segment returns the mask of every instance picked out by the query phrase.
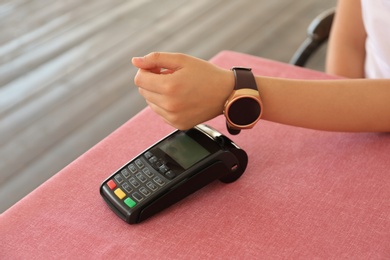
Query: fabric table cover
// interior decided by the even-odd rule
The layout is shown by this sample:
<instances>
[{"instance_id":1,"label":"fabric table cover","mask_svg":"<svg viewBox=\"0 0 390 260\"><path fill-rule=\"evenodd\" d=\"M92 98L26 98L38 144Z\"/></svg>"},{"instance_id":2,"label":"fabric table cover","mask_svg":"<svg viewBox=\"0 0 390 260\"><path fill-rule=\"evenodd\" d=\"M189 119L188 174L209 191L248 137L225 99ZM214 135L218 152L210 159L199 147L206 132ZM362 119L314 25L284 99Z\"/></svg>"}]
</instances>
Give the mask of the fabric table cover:
<instances>
[{"instance_id":1,"label":"fabric table cover","mask_svg":"<svg viewBox=\"0 0 390 260\"><path fill-rule=\"evenodd\" d=\"M0 259L315 259L390 259L390 135L374 133L337 133L312 130L282 125L262 120L251 130L242 131L238 136L228 136L223 116L218 117L207 123L231 138L248 153L249 163L246 171L238 181L228 184L216 181L157 215L140 224L130 226L117 217L108 207L99 194L99 186L105 178L153 143L174 130L148 108L133 118L0 216ZM250 66L256 74L289 78L322 79L335 79L322 73L231 51L223 51L210 60L221 67Z\"/></svg>"}]
</instances>

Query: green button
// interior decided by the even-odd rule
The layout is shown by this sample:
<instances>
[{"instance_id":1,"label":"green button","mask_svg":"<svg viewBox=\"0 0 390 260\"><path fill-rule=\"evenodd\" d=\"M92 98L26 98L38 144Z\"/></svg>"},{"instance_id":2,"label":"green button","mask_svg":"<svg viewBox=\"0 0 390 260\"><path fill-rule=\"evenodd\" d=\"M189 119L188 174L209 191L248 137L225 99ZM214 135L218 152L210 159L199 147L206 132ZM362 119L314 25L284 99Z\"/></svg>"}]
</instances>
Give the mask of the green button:
<instances>
[{"instance_id":1,"label":"green button","mask_svg":"<svg viewBox=\"0 0 390 260\"><path fill-rule=\"evenodd\" d=\"M133 208L136 204L136 202L129 198L126 198L124 201L124 202L128 207Z\"/></svg>"}]
</instances>

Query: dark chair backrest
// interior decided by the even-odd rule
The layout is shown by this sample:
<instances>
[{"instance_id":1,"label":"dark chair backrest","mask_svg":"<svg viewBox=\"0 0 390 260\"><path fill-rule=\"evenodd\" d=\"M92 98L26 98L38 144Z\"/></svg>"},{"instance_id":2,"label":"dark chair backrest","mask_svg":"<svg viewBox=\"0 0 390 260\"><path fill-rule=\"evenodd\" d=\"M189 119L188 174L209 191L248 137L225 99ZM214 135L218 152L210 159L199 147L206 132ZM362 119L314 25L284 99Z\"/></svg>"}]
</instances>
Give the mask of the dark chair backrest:
<instances>
[{"instance_id":1,"label":"dark chair backrest","mask_svg":"<svg viewBox=\"0 0 390 260\"><path fill-rule=\"evenodd\" d=\"M290 64L303 67L309 59L318 49L324 42L326 42L329 36L335 12L335 8L332 8L325 11L320 14L312 21L308 27L307 32L307 37L294 54L291 60L290 59Z\"/></svg>"}]
</instances>

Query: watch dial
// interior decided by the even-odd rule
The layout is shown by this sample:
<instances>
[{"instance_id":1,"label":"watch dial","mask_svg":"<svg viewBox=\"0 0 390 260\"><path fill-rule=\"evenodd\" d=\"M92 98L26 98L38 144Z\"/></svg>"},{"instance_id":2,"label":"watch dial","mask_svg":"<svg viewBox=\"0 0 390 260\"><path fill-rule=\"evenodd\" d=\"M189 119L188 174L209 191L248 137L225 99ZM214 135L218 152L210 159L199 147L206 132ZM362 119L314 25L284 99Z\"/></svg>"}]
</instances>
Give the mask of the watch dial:
<instances>
[{"instance_id":1,"label":"watch dial","mask_svg":"<svg viewBox=\"0 0 390 260\"><path fill-rule=\"evenodd\" d=\"M260 115L261 111L261 108L259 103L255 99L246 97L244 97L234 101L231 105L228 111L228 114L229 118L234 124L243 126L248 125L256 121Z\"/></svg>"}]
</instances>

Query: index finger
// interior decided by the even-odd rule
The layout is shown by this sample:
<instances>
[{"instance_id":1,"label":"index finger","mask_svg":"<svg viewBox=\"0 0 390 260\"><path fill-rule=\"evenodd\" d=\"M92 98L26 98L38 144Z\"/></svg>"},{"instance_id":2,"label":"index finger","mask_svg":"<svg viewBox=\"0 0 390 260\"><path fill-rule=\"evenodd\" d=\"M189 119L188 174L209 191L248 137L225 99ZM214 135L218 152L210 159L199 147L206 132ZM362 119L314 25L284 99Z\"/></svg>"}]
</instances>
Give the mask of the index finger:
<instances>
[{"instance_id":1,"label":"index finger","mask_svg":"<svg viewBox=\"0 0 390 260\"><path fill-rule=\"evenodd\" d=\"M160 69L167 69L172 71L176 71L182 67L186 57L186 55L182 54L175 53L157 52L153 52L143 57L133 57L132 60L133 65L141 69L149 70Z\"/></svg>"}]
</instances>

